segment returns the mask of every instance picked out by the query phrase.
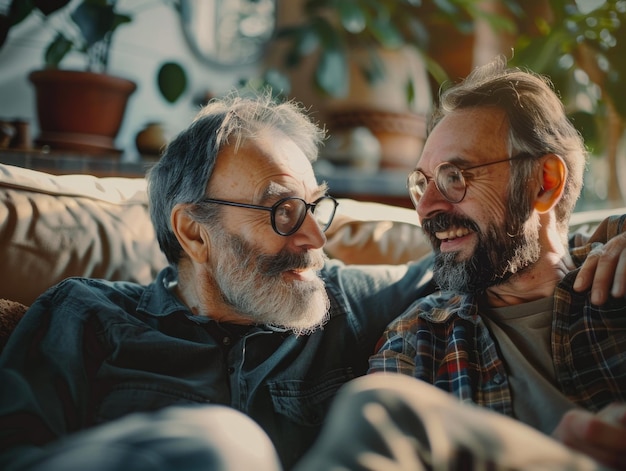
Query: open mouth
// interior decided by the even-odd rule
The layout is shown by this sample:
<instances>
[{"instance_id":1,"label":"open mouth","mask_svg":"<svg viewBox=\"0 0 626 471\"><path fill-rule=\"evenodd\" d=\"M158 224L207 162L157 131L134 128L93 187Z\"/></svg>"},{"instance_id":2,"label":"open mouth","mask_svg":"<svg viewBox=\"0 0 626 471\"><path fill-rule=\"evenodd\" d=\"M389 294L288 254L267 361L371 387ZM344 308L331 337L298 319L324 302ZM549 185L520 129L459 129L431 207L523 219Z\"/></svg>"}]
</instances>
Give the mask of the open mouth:
<instances>
[{"instance_id":1,"label":"open mouth","mask_svg":"<svg viewBox=\"0 0 626 471\"><path fill-rule=\"evenodd\" d=\"M297 269L292 269L285 272L286 275L294 280L307 281L317 278L317 271L311 268L299 268Z\"/></svg>"},{"instance_id":2,"label":"open mouth","mask_svg":"<svg viewBox=\"0 0 626 471\"><path fill-rule=\"evenodd\" d=\"M442 241L447 242L466 236L472 232L468 228L460 227L455 229L451 229L444 231L435 232L435 236L438 240Z\"/></svg>"}]
</instances>

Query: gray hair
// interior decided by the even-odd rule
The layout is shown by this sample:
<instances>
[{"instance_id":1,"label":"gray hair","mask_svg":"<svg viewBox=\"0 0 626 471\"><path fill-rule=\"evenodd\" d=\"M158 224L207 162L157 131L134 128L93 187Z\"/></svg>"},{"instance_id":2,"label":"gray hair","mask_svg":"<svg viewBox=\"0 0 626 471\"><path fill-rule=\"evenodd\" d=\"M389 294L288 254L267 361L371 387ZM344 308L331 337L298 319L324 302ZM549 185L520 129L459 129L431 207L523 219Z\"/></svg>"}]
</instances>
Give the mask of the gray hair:
<instances>
[{"instance_id":1,"label":"gray hair","mask_svg":"<svg viewBox=\"0 0 626 471\"><path fill-rule=\"evenodd\" d=\"M563 104L547 78L535 73L517 68L507 68L506 59L502 56L487 65L477 68L462 82L442 92L438 107L433 113L429 128L429 132L448 114L456 110L475 107L497 107L505 112L509 125L509 149L511 157L521 154L527 154L537 158L547 154L556 154L564 160L568 170L568 174L563 196L555 208L560 230L566 231L571 213L581 192L587 153L582 137L567 117ZM512 164L510 195L517 199L517 204L526 201L532 196L528 190L528 183L536 173L536 159L520 159Z\"/></svg>"},{"instance_id":2,"label":"gray hair","mask_svg":"<svg viewBox=\"0 0 626 471\"><path fill-rule=\"evenodd\" d=\"M224 97L212 100L197 115L190 126L184 130L168 144L157 164L148 173L148 195L151 218L160 247L171 264L178 264L183 250L171 228L170 218L173 208L180 203L197 203L206 196L207 186L221 149L228 145L240 146L245 139L253 139L266 129L279 130L293 140L312 163L317 159L319 145L325 136L325 131L312 122L300 104L292 101L275 102L268 93L253 97L242 97L234 93Z\"/></svg>"}]
</instances>

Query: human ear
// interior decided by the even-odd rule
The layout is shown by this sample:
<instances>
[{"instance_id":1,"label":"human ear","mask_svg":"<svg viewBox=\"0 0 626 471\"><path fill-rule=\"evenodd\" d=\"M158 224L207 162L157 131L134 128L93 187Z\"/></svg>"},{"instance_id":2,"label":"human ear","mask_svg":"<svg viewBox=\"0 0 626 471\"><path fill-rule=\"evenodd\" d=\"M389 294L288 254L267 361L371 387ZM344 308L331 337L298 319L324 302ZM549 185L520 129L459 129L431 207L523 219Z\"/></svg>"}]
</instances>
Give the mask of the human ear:
<instances>
[{"instance_id":1,"label":"human ear","mask_svg":"<svg viewBox=\"0 0 626 471\"><path fill-rule=\"evenodd\" d=\"M177 204L173 209L171 215L171 223L173 231L183 249L192 260L198 263L204 263L208 260L209 248L208 239L202 225L193 218L189 213L187 204Z\"/></svg>"},{"instance_id":2,"label":"human ear","mask_svg":"<svg viewBox=\"0 0 626 471\"><path fill-rule=\"evenodd\" d=\"M534 207L539 212L544 213L552 209L562 196L568 172L565 163L561 157L555 154L548 154L543 157L541 187L535 199Z\"/></svg>"}]
</instances>

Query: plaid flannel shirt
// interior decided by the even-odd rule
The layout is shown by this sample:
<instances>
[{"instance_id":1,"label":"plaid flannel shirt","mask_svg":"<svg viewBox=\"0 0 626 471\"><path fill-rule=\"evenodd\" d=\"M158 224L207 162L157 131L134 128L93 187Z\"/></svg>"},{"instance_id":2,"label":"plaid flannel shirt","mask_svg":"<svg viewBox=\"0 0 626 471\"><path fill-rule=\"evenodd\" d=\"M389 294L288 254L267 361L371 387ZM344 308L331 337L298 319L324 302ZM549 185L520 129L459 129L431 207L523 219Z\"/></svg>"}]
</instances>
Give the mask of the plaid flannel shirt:
<instances>
[{"instance_id":1,"label":"plaid flannel shirt","mask_svg":"<svg viewBox=\"0 0 626 471\"><path fill-rule=\"evenodd\" d=\"M480 316L480 307L475 296L450 292L438 292L416 302L401 316L389 326L379 344L378 352L370 359L370 372L383 371L407 374L430 383L455 395L462 400L486 407L509 416L513 415L512 398L505 366L490 332ZM588 410L596 411L613 401L626 401L626 299L612 299L603 306L594 306L589 301L589 292L577 293L572 288L578 270L568 273L555 289L554 297L552 331L552 355L559 389L575 403ZM589 239L582 235L576 235L569 240L573 246L586 241L586 245L571 250L575 263L580 264L595 245L594 238ZM626 229L626 215L610 218L606 223L606 240Z\"/></svg>"}]
</instances>

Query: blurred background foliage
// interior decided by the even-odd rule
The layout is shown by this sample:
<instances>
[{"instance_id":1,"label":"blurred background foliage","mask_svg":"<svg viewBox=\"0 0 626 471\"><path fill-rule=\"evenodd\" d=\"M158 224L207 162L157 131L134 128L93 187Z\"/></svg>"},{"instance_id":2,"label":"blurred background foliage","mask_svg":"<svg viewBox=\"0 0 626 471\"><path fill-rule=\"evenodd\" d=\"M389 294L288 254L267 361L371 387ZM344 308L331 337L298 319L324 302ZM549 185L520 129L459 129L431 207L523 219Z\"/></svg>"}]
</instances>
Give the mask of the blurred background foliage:
<instances>
[{"instance_id":1,"label":"blurred background foliage","mask_svg":"<svg viewBox=\"0 0 626 471\"><path fill-rule=\"evenodd\" d=\"M369 60L360 64L360 73L370 82L382 81L388 73L377 51L398 49L405 46L413 47L423 58L434 91L444 83L459 81L476 65L497 53L505 54L512 64L550 76L565 105L573 122L586 139L592 158L600 157L608 162L606 174L600 178L605 189L598 190L609 200L624 201L619 180L618 156L626 122L626 94L622 89L626 81L626 0L301 0L301 10L292 21L278 23L275 44L282 44L281 60L267 65L261 79L256 79L256 87L269 84L275 92L289 97L292 85L289 72L302 67L305 61L314 61L311 86L320 98L339 97L349 93L350 81L349 55L354 48L368 49ZM404 86L407 103L416 100L416 88L410 80ZM477 56L487 35L492 43L481 60Z\"/></svg>"}]
</instances>

